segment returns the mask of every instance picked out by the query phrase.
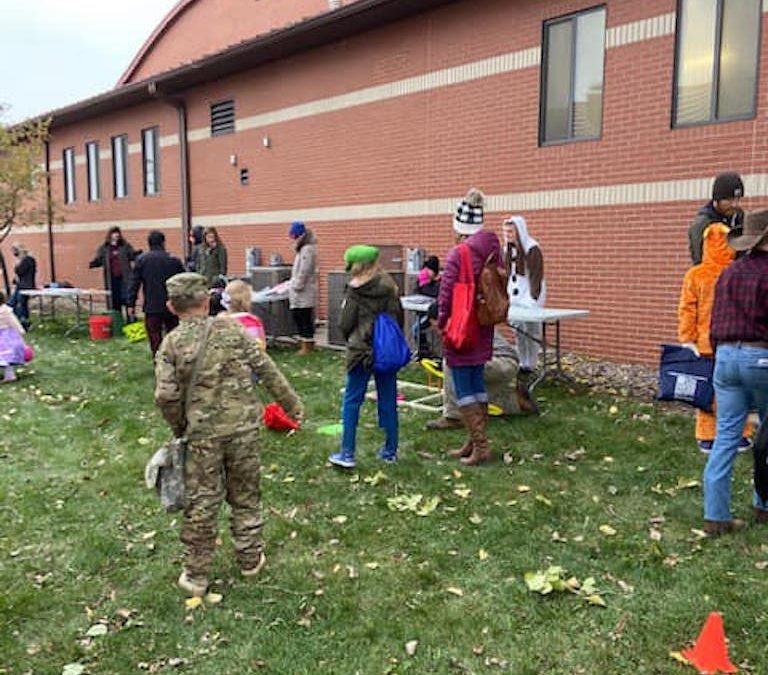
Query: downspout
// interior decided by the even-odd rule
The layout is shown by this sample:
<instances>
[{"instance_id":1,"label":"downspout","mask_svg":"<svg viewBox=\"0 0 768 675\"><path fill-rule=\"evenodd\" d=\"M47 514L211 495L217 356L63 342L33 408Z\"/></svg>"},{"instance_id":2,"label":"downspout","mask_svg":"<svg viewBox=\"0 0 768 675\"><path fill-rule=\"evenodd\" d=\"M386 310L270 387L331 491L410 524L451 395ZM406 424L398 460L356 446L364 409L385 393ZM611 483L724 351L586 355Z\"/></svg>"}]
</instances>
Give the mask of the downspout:
<instances>
[{"instance_id":1,"label":"downspout","mask_svg":"<svg viewBox=\"0 0 768 675\"><path fill-rule=\"evenodd\" d=\"M151 81L147 86L148 93L153 97L175 107L178 115L178 126L180 173L181 219L182 248L185 260L190 254L189 238L191 231L191 190L189 166L189 158L187 134L187 110L185 100L181 97L168 96L159 92L156 81Z\"/></svg>"},{"instance_id":2,"label":"downspout","mask_svg":"<svg viewBox=\"0 0 768 675\"><path fill-rule=\"evenodd\" d=\"M53 207L51 187L50 158L50 141L44 141L45 155L46 212L49 257L49 265L51 282L56 282L56 274L54 248L53 225Z\"/></svg>"},{"instance_id":3,"label":"downspout","mask_svg":"<svg viewBox=\"0 0 768 675\"><path fill-rule=\"evenodd\" d=\"M185 261L191 253L189 238L191 231L191 196L187 131L187 113L186 102L181 97L173 101L178 113L178 122L180 173L182 228L182 241Z\"/></svg>"}]
</instances>

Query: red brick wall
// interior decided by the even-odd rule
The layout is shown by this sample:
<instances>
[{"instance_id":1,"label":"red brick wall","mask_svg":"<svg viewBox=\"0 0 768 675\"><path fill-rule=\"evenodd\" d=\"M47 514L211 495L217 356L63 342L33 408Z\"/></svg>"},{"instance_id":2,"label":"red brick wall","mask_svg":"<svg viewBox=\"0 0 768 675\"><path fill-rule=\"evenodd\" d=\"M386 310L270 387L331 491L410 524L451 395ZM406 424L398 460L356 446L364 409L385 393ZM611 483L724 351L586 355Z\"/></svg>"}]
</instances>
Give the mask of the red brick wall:
<instances>
[{"instance_id":1,"label":"red brick wall","mask_svg":"<svg viewBox=\"0 0 768 675\"><path fill-rule=\"evenodd\" d=\"M602 140L538 148L539 67L532 68L191 143L192 216L197 217L281 210L301 218L303 208L374 204L418 199L459 198L473 184L491 195L708 177L728 168L748 174L763 172L766 156L765 106L761 98L756 120L672 130L670 126L675 37L666 36L606 50ZM700 204L688 202L530 211L525 214L544 251L550 306L590 308L591 317L564 325L564 341L569 348L618 360L653 361L659 341L675 339L677 295L688 263L686 225ZM478 0L462 2L190 91L187 95L190 129L208 126L210 102L233 95L238 119L540 44L543 20L593 5L585 1ZM344 247L359 241L421 246L443 257L452 243L450 211L442 217L309 223L320 239L322 316L324 311L327 271L339 268ZM111 198L111 162L102 162L104 196L100 204L86 203L85 166L78 166L78 204L66 214L69 223L179 218L178 145L162 150L161 196L141 197L141 154L130 155L130 198L118 202ZM51 157L60 160L62 148L74 144L81 155L85 140L97 139L108 149L110 135L127 132L130 142L139 142L141 127L159 124L162 136L176 132L176 112L171 106L155 103L55 132ZM273 250L292 260L286 222L222 227L220 232L230 252L232 273L243 272L245 246L260 246L266 259ZM100 277L86 267L102 232L66 234L56 236L58 276L83 284L98 284ZM635 3L608 1L608 28L675 10L674 0ZM37 251L45 251L43 234L24 237ZM237 179L240 168L250 169L250 186L242 187ZM127 232L134 245L143 245L146 230ZM61 172L54 172L55 195L61 199ZM763 40L761 73L768 72L768 54ZM496 228L505 214L491 213L487 221ZM180 236L170 236L171 248L180 252ZM231 154L238 155L238 167L230 166Z\"/></svg>"}]
</instances>

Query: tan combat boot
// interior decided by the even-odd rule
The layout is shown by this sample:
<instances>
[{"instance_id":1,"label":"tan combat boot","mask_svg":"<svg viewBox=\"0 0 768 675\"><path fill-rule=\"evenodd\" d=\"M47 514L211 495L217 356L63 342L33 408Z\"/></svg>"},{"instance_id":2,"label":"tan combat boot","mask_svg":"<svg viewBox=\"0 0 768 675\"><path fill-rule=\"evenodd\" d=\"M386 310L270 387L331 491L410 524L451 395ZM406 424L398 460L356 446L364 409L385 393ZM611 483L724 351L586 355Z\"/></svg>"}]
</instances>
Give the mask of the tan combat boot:
<instances>
[{"instance_id":1,"label":"tan combat boot","mask_svg":"<svg viewBox=\"0 0 768 675\"><path fill-rule=\"evenodd\" d=\"M471 429L471 422L472 416L476 414L479 404L471 404L471 405L460 407L459 410L463 426L467 429L467 438L464 444L459 448L448 452L449 457L461 459L468 457L472 454L473 449L473 445Z\"/></svg>"}]
</instances>

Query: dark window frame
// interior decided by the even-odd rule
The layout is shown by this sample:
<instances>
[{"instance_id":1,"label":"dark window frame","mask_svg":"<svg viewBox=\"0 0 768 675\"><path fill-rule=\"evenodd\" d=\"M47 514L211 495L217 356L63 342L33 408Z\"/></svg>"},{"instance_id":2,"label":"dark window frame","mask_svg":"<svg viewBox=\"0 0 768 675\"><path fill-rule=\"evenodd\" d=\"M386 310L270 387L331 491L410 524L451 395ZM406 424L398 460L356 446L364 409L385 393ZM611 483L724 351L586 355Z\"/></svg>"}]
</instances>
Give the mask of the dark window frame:
<instances>
[{"instance_id":1,"label":"dark window frame","mask_svg":"<svg viewBox=\"0 0 768 675\"><path fill-rule=\"evenodd\" d=\"M76 179L76 156L74 146L70 146L62 149L62 161L64 192L64 204L74 204L77 198ZM72 190L70 199L68 180L71 175L71 180ZM71 156L71 168L68 162L68 155Z\"/></svg>"},{"instance_id":2,"label":"dark window frame","mask_svg":"<svg viewBox=\"0 0 768 675\"><path fill-rule=\"evenodd\" d=\"M128 168L128 134L120 134L111 137L112 167L113 199L126 199L129 195ZM118 142L122 144L122 170L124 195L118 195L117 184L117 172L116 170L117 162L115 149Z\"/></svg>"},{"instance_id":3,"label":"dark window frame","mask_svg":"<svg viewBox=\"0 0 768 675\"><path fill-rule=\"evenodd\" d=\"M154 197L160 195L160 149L159 126L154 126L145 128L141 130L142 161L143 187L143 192L145 197ZM146 142L146 138L147 132L152 132L153 150L153 168L154 192L148 192L148 182Z\"/></svg>"},{"instance_id":4,"label":"dark window frame","mask_svg":"<svg viewBox=\"0 0 768 675\"><path fill-rule=\"evenodd\" d=\"M100 157L100 147L98 141L89 141L85 143L86 174L87 180L87 196L89 202L97 202L101 200L102 186L101 182ZM92 170L95 171L96 195L93 195L92 184ZM95 147L95 167L92 164L90 148Z\"/></svg>"},{"instance_id":5,"label":"dark window frame","mask_svg":"<svg viewBox=\"0 0 768 675\"><path fill-rule=\"evenodd\" d=\"M209 120L210 124L209 128L211 137L215 137L233 134L236 132L236 106L234 97L224 99L210 103L209 110ZM214 131L213 117L214 113L214 109L216 106L220 106L231 102L232 110L232 125L231 129L220 130Z\"/></svg>"},{"instance_id":6,"label":"dark window frame","mask_svg":"<svg viewBox=\"0 0 768 675\"><path fill-rule=\"evenodd\" d=\"M714 124L721 124L739 121L748 121L756 118L758 110L758 96L760 84L760 63L761 59L763 6L762 0L757 0L759 18L758 22L757 55L755 73L755 84L752 101L752 113L740 115L721 117L716 116L719 99L720 77L720 64L722 49L722 32L724 0L717 0L715 38L715 55L713 71L713 81L712 94L710 102L710 118L706 120L678 123L676 119L677 115L679 70L681 54L681 45L682 11L684 0L676 0L675 35L675 46L670 127L674 129L682 129Z\"/></svg>"},{"instance_id":7,"label":"dark window frame","mask_svg":"<svg viewBox=\"0 0 768 675\"><path fill-rule=\"evenodd\" d=\"M605 54L607 50L606 43L608 28L608 6L604 3L575 11L568 14L545 20L542 24L541 49L540 65L539 118L538 143L541 147L602 140L604 116L605 94ZM601 98L601 111L600 130L599 134L591 136L571 136L563 138L549 140L545 139L548 46L549 48L548 30L550 26L569 21L575 21L580 16L597 11L605 11L605 28L603 38L603 49L604 53L602 77L603 91ZM572 115L573 103L573 97L576 75L576 55L578 32L575 26L571 48L571 60L569 110ZM573 126L572 118L569 125Z\"/></svg>"}]
</instances>

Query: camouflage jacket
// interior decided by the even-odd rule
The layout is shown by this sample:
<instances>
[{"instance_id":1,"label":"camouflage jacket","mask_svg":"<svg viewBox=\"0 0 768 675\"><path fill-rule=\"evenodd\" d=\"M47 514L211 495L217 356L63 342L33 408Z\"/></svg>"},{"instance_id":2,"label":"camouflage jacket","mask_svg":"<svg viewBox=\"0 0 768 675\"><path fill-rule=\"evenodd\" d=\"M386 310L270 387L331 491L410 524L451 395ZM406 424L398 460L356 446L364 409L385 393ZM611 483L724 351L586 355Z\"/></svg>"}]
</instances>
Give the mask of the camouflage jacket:
<instances>
[{"instance_id":1,"label":"camouflage jacket","mask_svg":"<svg viewBox=\"0 0 768 675\"><path fill-rule=\"evenodd\" d=\"M155 401L177 437L185 436L191 440L209 439L245 433L262 425L263 409L251 377L251 373L257 373L260 382L281 405L291 417L303 416L303 406L293 389L268 355L261 349L256 341L248 337L239 323L225 316L219 316L213 320L204 357L198 369L197 382L191 394L188 412L184 410L185 390L190 380L195 357L205 329L206 317L196 317L181 321L180 325L165 337L157 354L155 374L156 378Z\"/></svg>"}]
</instances>

